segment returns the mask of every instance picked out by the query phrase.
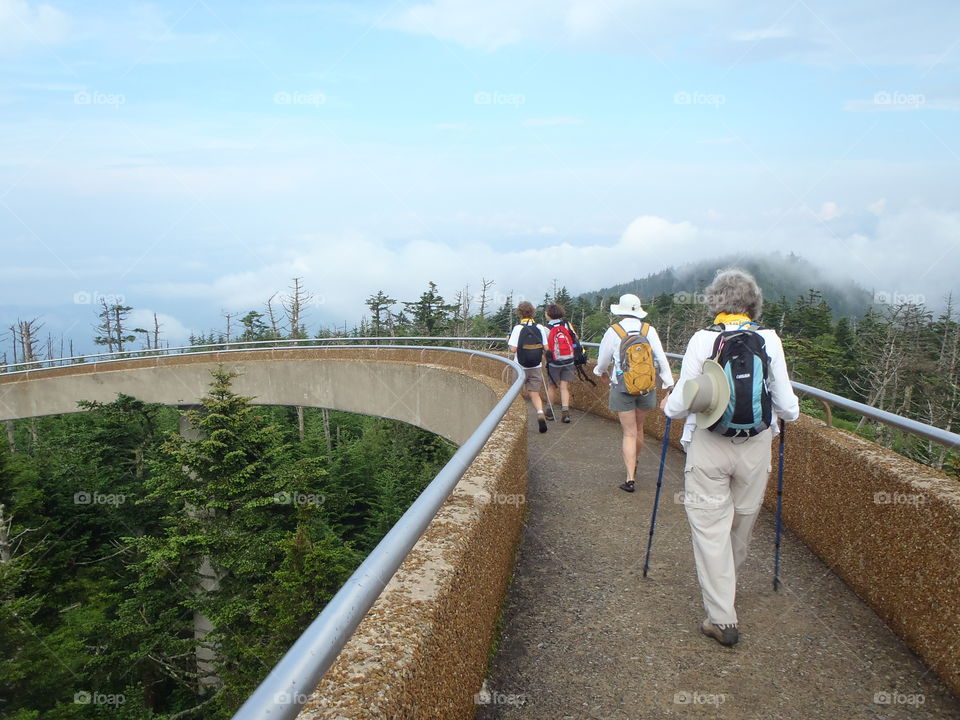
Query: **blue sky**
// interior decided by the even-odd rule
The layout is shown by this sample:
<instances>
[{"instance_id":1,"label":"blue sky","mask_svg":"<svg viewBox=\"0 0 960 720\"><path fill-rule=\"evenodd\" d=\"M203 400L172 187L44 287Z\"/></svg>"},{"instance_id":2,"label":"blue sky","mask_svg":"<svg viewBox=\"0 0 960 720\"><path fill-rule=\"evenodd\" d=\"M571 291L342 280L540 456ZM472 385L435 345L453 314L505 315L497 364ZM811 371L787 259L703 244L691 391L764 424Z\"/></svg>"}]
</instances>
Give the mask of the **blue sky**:
<instances>
[{"instance_id":1,"label":"blue sky","mask_svg":"<svg viewBox=\"0 0 960 720\"><path fill-rule=\"evenodd\" d=\"M219 314L257 309L298 275L317 298L307 318L311 328L360 321L364 298L378 289L411 300L433 279L447 297L492 277L497 292L539 297L555 278L575 292L612 284L695 259L733 252L793 251L881 293L922 296L933 306L960 286L960 210L957 191L960 162L960 5L950 2L826 2L562 0L264 3L177 0L161 3L0 0L0 241L3 251L0 323L40 316L50 331L89 349L97 295L123 297L142 318L159 311L171 342L224 323Z\"/></svg>"}]
</instances>

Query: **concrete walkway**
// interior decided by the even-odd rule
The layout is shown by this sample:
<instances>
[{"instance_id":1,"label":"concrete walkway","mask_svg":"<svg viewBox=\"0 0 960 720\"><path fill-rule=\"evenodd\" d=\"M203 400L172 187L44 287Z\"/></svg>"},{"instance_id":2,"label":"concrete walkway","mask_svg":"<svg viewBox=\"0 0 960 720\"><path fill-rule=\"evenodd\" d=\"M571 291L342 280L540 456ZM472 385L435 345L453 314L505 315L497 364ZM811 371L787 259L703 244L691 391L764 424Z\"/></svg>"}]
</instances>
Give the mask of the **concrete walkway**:
<instances>
[{"instance_id":1,"label":"concrete walkway","mask_svg":"<svg viewBox=\"0 0 960 720\"><path fill-rule=\"evenodd\" d=\"M960 718L960 705L937 679L837 577L789 532L784 539L782 591L772 592L773 517L763 512L739 586L740 644L728 650L697 632L703 613L685 513L674 495L682 490L683 454L669 449L649 578L641 576L659 460L660 443L650 437L641 460L636 493L629 495L616 487L624 478L617 424L575 411L573 424L550 423L549 432L541 436L530 421L528 515L513 583L505 606L503 632L485 691L478 696L478 719L551 720L723 717L751 719Z\"/></svg>"}]
</instances>

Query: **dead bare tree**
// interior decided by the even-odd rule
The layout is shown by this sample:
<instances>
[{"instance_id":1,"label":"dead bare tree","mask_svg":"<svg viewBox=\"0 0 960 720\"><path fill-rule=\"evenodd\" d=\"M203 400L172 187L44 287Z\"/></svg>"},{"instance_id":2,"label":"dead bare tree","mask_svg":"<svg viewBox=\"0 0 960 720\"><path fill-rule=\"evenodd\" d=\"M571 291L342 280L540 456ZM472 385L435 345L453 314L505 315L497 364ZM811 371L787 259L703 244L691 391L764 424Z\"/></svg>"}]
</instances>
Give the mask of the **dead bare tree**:
<instances>
[{"instance_id":1,"label":"dead bare tree","mask_svg":"<svg viewBox=\"0 0 960 720\"><path fill-rule=\"evenodd\" d=\"M302 319L306 306L313 300L314 296L305 290L301 283L303 278L293 278L290 293L282 301L282 306L286 312L290 330L290 339L300 339L306 337L306 332L302 323Z\"/></svg>"},{"instance_id":2,"label":"dead bare tree","mask_svg":"<svg viewBox=\"0 0 960 720\"><path fill-rule=\"evenodd\" d=\"M494 284L493 280L489 281L482 277L481 282L482 289L481 290L480 299L479 316L481 320L484 320L486 314L488 299L488 292Z\"/></svg>"},{"instance_id":3,"label":"dead bare tree","mask_svg":"<svg viewBox=\"0 0 960 720\"><path fill-rule=\"evenodd\" d=\"M276 292L266 301L266 307L268 312L268 316L274 339L280 339L281 334L273 307L273 301L277 294Z\"/></svg>"}]
</instances>

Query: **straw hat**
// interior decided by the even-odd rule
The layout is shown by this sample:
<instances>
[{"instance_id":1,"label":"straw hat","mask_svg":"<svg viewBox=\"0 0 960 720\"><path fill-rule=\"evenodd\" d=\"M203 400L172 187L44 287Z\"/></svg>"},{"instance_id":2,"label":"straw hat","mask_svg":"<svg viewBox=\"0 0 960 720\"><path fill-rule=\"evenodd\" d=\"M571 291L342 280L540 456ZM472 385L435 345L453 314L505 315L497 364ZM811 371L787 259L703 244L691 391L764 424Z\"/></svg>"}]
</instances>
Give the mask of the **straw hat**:
<instances>
[{"instance_id":1,"label":"straw hat","mask_svg":"<svg viewBox=\"0 0 960 720\"><path fill-rule=\"evenodd\" d=\"M621 296L619 303L611 305L610 310L614 315L631 316L641 319L647 316L647 312L643 310L640 298L633 294L625 294Z\"/></svg>"},{"instance_id":2,"label":"straw hat","mask_svg":"<svg viewBox=\"0 0 960 720\"><path fill-rule=\"evenodd\" d=\"M702 375L685 382L682 390L684 407L691 413L696 413L696 422L699 427L708 428L717 422L727 409L730 399L730 386L724 370L716 361L708 359L704 362Z\"/></svg>"}]
</instances>

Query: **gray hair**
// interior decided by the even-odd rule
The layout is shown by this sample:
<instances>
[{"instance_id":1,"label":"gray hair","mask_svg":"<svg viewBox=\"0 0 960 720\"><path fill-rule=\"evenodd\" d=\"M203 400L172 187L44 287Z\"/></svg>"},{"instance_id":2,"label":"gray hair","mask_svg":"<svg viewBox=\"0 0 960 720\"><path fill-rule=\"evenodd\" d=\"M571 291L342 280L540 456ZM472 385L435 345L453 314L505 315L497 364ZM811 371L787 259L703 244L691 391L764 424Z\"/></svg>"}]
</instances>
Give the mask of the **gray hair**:
<instances>
[{"instance_id":1,"label":"gray hair","mask_svg":"<svg viewBox=\"0 0 960 720\"><path fill-rule=\"evenodd\" d=\"M730 267L718 271L713 281L705 290L707 304L711 313L715 314L723 312L737 314L745 314L753 320L759 320L762 307L762 292L754 277L743 269Z\"/></svg>"}]
</instances>

